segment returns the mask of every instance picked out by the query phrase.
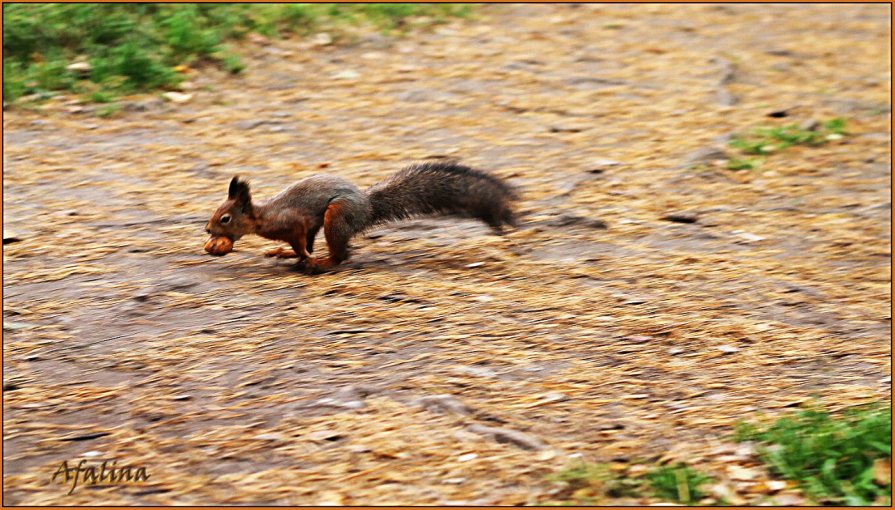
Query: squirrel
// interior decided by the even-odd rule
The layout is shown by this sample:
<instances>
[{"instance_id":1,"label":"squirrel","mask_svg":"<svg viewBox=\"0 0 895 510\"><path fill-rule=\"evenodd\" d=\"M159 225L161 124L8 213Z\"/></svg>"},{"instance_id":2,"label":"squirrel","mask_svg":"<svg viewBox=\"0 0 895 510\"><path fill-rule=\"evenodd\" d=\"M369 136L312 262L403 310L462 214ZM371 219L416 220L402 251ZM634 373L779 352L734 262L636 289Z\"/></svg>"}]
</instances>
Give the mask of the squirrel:
<instances>
[{"instance_id":1,"label":"squirrel","mask_svg":"<svg viewBox=\"0 0 895 510\"><path fill-rule=\"evenodd\" d=\"M438 215L476 218L488 225L498 234L502 234L504 225L517 226L511 202L518 198L514 189L503 180L478 170L452 162L428 162L411 164L364 192L347 180L334 175L316 174L296 182L265 202L257 203L252 201L249 184L237 176L230 181L227 198L214 213L206 226L206 231L213 236L206 245L206 252L222 255L230 251L234 242L246 234L256 234L268 239L288 242L293 250L278 248L266 252L265 257L298 258L297 268L309 274L317 274L333 268L349 258L348 243L353 236L373 226L390 221L425 215ZM315 236L322 227L329 251L326 257L312 257Z\"/></svg>"}]
</instances>

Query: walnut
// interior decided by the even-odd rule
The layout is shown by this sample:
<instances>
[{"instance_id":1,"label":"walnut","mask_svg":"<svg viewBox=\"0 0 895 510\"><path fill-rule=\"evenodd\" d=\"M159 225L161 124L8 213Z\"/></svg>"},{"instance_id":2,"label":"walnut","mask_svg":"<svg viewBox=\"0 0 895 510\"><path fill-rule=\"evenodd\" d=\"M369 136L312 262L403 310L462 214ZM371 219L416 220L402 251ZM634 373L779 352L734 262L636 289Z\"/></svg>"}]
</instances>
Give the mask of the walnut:
<instances>
[{"instance_id":1,"label":"walnut","mask_svg":"<svg viewBox=\"0 0 895 510\"><path fill-rule=\"evenodd\" d=\"M232 251L234 242L229 237L223 236L212 236L207 241L204 247L205 251L213 255L222 256Z\"/></svg>"}]
</instances>

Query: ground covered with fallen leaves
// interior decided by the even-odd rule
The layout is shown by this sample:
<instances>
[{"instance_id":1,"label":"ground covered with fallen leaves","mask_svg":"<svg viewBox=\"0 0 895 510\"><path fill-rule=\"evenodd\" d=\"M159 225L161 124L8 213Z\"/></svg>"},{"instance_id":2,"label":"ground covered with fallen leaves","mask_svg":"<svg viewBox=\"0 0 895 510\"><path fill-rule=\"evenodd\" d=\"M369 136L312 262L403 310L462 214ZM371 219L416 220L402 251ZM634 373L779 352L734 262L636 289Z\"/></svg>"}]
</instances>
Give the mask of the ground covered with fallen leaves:
<instances>
[{"instance_id":1,"label":"ground covered with fallen leaves","mask_svg":"<svg viewBox=\"0 0 895 510\"><path fill-rule=\"evenodd\" d=\"M129 98L119 114L102 118L72 95L4 112L4 504L449 504L516 505L551 501L561 488L544 477L576 461L603 462L622 473L679 460L715 476L714 497L745 504L806 502L797 489L771 482L751 451L730 441L739 420L778 415L813 399L831 409L890 399L890 9L884 5L495 5L478 8L477 17L394 38L367 32L348 44L329 44L326 37L283 40L250 39L240 47L247 69L236 77L208 68L190 69L185 96ZM411 161L450 157L506 178L521 190L521 228L500 238L474 222L424 219L379 227L354 240L354 258L336 272L310 278L261 253L275 244L259 238L244 238L226 258L204 254L204 225L235 173L251 179L256 197L266 198L300 177L325 170L369 186ZM729 170L730 136L756 127L845 118L849 134L819 146L795 146L767 156L755 170ZM50 478L63 460L146 466L151 480L127 486L78 488L74 493ZM645 497L606 500L601 503L656 503Z\"/></svg>"}]
</instances>

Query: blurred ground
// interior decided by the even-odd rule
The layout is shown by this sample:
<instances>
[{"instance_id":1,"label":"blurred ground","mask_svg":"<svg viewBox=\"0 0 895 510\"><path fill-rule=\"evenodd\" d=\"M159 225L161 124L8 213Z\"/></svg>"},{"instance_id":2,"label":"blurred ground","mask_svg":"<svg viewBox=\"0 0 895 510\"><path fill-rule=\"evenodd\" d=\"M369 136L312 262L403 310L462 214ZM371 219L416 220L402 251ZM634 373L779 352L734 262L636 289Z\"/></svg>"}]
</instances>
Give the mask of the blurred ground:
<instances>
[{"instance_id":1,"label":"blurred ground","mask_svg":"<svg viewBox=\"0 0 895 510\"><path fill-rule=\"evenodd\" d=\"M136 97L118 118L101 119L60 100L40 111L4 111L4 230L19 241L4 246L4 504L525 504L551 498L544 476L578 458L621 466L679 458L730 482L736 495L750 504L768 500L758 481L738 480L729 469L752 461L730 453L729 435L738 420L787 410L813 397L833 408L890 398L890 10L885 5L613 5L485 6L482 18L399 39L370 35L353 47L315 47L304 41L251 42L242 47L247 73L236 78L205 69L194 74L194 99L181 104ZM245 238L223 259L203 254L204 224L235 173L251 178L257 198L266 198L300 177L326 169L368 186L413 160L449 156L508 178L523 190L524 228L501 239L475 223L424 219L380 228L356 240L353 260L336 273L310 278L261 255L273 242ZM759 170L732 171L713 163L731 133L778 121L765 115L784 108L789 123L843 117L853 135L821 147L792 148L768 158ZM79 489L73 494L48 480L61 462L85 457L147 467L152 479L141 486ZM518 430L549 446L496 443L473 424ZM455 410L418 400L444 393L469 407ZM686 224L661 219L670 212L689 217Z\"/></svg>"}]
</instances>

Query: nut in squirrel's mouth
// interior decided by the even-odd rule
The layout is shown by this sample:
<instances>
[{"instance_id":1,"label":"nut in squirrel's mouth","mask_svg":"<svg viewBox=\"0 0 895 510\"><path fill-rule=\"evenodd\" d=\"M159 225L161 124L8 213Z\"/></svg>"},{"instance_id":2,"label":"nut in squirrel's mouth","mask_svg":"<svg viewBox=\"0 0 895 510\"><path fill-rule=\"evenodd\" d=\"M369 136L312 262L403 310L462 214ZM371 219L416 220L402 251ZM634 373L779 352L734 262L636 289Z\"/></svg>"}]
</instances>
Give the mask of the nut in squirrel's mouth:
<instances>
[{"instance_id":1,"label":"nut in squirrel's mouth","mask_svg":"<svg viewBox=\"0 0 895 510\"><path fill-rule=\"evenodd\" d=\"M232 251L234 243L233 239L224 235L212 235L206 242L204 246L205 251L211 255L222 256Z\"/></svg>"}]
</instances>

